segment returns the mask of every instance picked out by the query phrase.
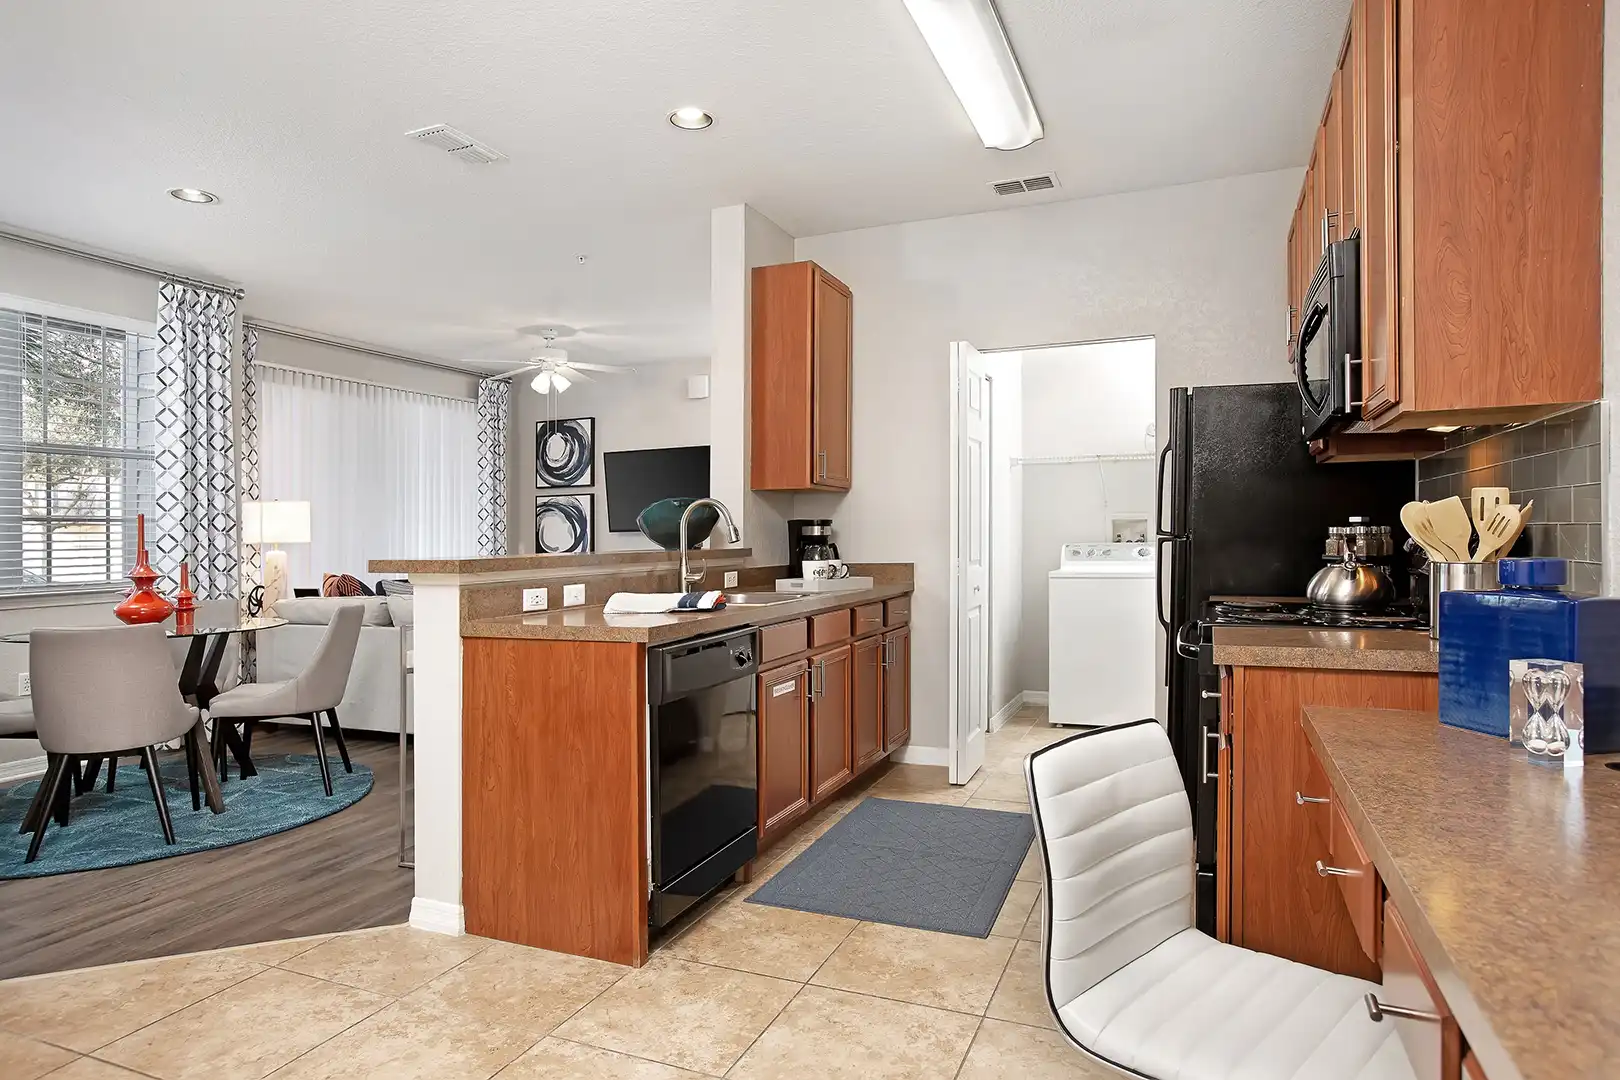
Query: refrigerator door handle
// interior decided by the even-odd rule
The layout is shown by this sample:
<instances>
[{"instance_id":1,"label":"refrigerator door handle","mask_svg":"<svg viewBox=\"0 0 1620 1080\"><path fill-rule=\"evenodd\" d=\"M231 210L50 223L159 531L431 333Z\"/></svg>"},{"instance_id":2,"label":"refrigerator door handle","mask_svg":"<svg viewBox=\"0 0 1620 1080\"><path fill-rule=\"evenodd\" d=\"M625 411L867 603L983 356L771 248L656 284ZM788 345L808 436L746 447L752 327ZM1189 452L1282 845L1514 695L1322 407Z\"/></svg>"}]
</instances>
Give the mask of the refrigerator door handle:
<instances>
[{"instance_id":1,"label":"refrigerator door handle","mask_svg":"<svg viewBox=\"0 0 1620 1080\"><path fill-rule=\"evenodd\" d=\"M1174 542L1175 538L1161 535L1157 539L1157 559L1156 600L1158 621L1165 632L1168 643L1172 635L1172 628L1166 612L1165 599L1165 591L1170 585L1170 571L1166 568L1163 556L1166 546Z\"/></svg>"},{"instance_id":2,"label":"refrigerator door handle","mask_svg":"<svg viewBox=\"0 0 1620 1080\"><path fill-rule=\"evenodd\" d=\"M1167 497L1173 498L1173 493L1167 491L1165 483L1166 469L1173 444L1167 439L1166 444L1160 454L1158 469L1157 489L1158 504L1156 508L1156 533L1162 537L1166 535L1164 516L1165 501Z\"/></svg>"}]
</instances>

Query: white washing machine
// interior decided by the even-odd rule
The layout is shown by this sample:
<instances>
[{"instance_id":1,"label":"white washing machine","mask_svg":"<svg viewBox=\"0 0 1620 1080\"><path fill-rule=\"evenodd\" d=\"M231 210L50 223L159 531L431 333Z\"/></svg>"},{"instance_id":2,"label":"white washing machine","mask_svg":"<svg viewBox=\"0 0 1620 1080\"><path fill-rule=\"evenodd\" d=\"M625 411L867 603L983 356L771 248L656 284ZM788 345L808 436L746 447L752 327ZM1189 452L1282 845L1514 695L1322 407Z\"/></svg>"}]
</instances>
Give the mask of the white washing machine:
<instances>
[{"instance_id":1,"label":"white washing machine","mask_svg":"<svg viewBox=\"0 0 1620 1080\"><path fill-rule=\"evenodd\" d=\"M1082 543L1063 546L1059 568L1049 574L1049 720L1052 725L1103 726L1138 720L1155 716L1157 669L1156 565L1151 545L1136 543Z\"/></svg>"}]
</instances>

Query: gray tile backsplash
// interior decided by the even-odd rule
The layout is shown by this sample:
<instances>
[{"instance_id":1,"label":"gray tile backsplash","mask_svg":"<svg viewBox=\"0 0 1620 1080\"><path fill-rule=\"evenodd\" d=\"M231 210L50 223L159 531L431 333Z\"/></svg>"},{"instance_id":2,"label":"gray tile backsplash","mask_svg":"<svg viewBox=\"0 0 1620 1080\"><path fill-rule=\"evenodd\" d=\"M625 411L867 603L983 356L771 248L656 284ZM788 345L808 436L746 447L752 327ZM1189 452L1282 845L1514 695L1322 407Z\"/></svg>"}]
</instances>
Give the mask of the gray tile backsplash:
<instances>
[{"instance_id":1,"label":"gray tile backsplash","mask_svg":"<svg viewBox=\"0 0 1620 1080\"><path fill-rule=\"evenodd\" d=\"M1601 406L1594 404L1535 423L1516 427L1477 427L1450 434L1445 452L1418 462L1418 497L1431 501L1457 495L1466 500L1471 487L1504 486L1511 488L1515 502L1535 501L1532 520L1514 553L1561 557L1571 560L1571 590L1585 594L1602 593L1602 484Z\"/></svg>"}]
</instances>

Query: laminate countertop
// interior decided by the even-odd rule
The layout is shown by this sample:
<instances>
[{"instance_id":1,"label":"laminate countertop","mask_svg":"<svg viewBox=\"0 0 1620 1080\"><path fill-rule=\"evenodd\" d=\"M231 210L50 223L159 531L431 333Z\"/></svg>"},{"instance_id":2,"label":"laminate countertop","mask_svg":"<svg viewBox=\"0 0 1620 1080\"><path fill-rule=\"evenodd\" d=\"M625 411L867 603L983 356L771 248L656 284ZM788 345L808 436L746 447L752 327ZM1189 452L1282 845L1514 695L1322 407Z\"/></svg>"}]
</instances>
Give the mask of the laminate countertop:
<instances>
[{"instance_id":1,"label":"laminate countertop","mask_svg":"<svg viewBox=\"0 0 1620 1080\"><path fill-rule=\"evenodd\" d=\"M1361 630L1284 626L1218 626L1212 629L1215 664L1225 666L1438 673L1438 644L1423 630Z\"/></svg>"},{"instance_id":2,"label":"laminate countertop","mask_svg":"<svg viewBox=\"0 0 1620 1080\"><path fill-rule=\"evenodd\" d=\"M805 598L767 606L732 606L716 612L637 615L607 615L599 605L523 614L465 619L460 630L462 638L513 638L547 640L625 642L661 644L749 625L769 625L839 609L892 599L910 594L914 587L909 583L849 591L809 594Z\"/></svg>"},{"instance_id":3,"label":"laminate countertop","mask_svg":"<svg viewBox=\"0 0 1620 1080\"><path fill-rule=\"evenodd\" d=\"M1504 740L1440 725L1432 713L1307 707L1303 724L1354 830L1367 850L1489 1080L1569 1080L1616 1076L1620 1069L1620 905L1620 773L1603 766L1614 756L1589 757L1585 769L1571 772L1534 764Z\"/></svg>"}]
</instances>

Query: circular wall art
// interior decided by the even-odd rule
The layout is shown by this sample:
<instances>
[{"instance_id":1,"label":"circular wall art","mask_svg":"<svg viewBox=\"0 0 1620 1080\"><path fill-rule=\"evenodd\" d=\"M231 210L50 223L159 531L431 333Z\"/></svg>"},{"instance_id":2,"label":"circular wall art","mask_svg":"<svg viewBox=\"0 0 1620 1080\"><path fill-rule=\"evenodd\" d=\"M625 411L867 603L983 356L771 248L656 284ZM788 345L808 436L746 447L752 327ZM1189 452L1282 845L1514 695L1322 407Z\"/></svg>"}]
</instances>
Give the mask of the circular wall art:
<instances>
[{"instance_id":1,"label":"circular wall art","mask_svg":"<svg viewBox=\"0 0 1620 1080\"><path fill-rule=\"evenodd\" d=\"M594 484L594 418L540 420L536 424L535 444L536 486L542 488L588 487Z\"/></svg>"},{"instance_id":2,"label":"circular wall art","mask_svg":"<svg viewBox=\"0 0 1620 1080\"><path fill-rule=\"evenodd\" d=\"M587 493L544 496L537 496L535 507L535 551L541 554L582 554L594 551L593 519L594 515L594 494Z\"/></svg>"}]
</instances>

